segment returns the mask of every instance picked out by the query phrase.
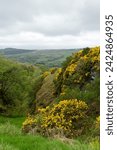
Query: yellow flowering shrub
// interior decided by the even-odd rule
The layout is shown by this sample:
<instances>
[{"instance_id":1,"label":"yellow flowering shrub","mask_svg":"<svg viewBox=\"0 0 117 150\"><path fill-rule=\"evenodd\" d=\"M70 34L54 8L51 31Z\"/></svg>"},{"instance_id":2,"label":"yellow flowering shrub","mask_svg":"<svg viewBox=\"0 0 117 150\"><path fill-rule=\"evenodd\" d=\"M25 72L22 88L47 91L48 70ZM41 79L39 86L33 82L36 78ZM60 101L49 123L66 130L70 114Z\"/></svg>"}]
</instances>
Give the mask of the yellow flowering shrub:
<instances>
[{"instance_id":1,"label":"yellow flowering shrub","mask_svg":"<svg viewBox=\"0 0 117 150\"><path fill-rule=\"evenodd\" d=\"M49 71L45 71L43 74L43 77L45 78L51 73Z\"/></svg>"},{"instance_id":2,"label":"yellow flowering shrub","mask_svg":"<svg viewBox=\"0 0 117 150\"><path fill-rule=\"evenodd\" d=\"M92 48L86 48L75 53L69 58L71 59L66 60L66 62L64 66L61 68L62 72L58 74L57 75L55 84L55 88L58 95L61 93L62 93L62 86L66 85L67 86L79 86L81 88L87 83L93 80L98 74L99 77L100 65L100 47L96 47Z\"/></svg>"},{"instance_id":3,"label":"yellow flowering shrub","mask_svg":"<svg viewBox=\"0 0 117 150\"><path fill-rule=\"evenodd\" d=\"M53 134L52 132L53 130L56 131L56 134L61 131L64 135L64 136L68 137L72 137L77 136L82 133L82 132L85 127L83 126L83 122L87 116L86 114L88 107L86 103L80 100L74 99L70 99L72 100L65 100L61 101L57 104L54 104L53 107L47 106L49 107L43 108L39 108L38 110L37 117L38 115L40 119L41 117L41 123L40 121L38 122L37 120L37 127L40 127L43 132L40 133L47 136L49 133L49 136ZM23 125L24 130L27 122L29 124L27 120L26 120Z\"/></svg>"},{"instance_id":4,"label":"yellow flowering shrub","mask_svg":"<svg viewBox=\"0 0 117 150\"><path fill-rule=\"evenodd\" d=\"M62 68L58 68L55 75L55 80L58 80L58 78L62 72Z\"/></svg>"},{"instance_id":5,"label":"yellow flowering shrub","mask_svg":"<svg viewBox=\"0 0 117 150\"><path fill-rule=\"evenodd\" d=\"M56 70L56 68L50 68L49 70L51 74L54 74Z\"/></svg>"},{"instance_id":6,"label":"yellow flowering shrub","mask_svg":"<svg viewBox=\"0 0 117 150\"><path fill-rule=\"evenodd\" d=\"M29 115L28 116L24 122L23 123L22 130L26 133L28 133L32 128L36 127L37 121L37 119L36 118Z\"/></svg>"},{"instance_id":7,"label":"yellow flowering shrub","mask_svg":"<svg viewBox=\"0 0 117 150\"><path fill-rule=\"evenodd\" d=\"M67 77L73 75L74 72L78 74L79 74L79 78L76 79L80 81L80 78L84 79L86 77L89 75L91 75L88 77L91 77L92 72L99 71L99 67L100 57L99 52L100 54L100 48L98 47L93 47L95 48L91 48L86 52L85 53L85 49L76 53L73 55L73 59L71 61L68 65L64 73L64 77Z\"/></svg>"},{"instance_id":8,"label":"yellow flowering shrub","mask_svg":"<svg viewBox=\"0 0 117 150\"><path fill-rule=\"evenodd\" d=\"M70 65L66 68L66 73L67 71L69 75L71 75L75 72L77 65L77 63L77 62Z\"/></svg>"}]
</instances>

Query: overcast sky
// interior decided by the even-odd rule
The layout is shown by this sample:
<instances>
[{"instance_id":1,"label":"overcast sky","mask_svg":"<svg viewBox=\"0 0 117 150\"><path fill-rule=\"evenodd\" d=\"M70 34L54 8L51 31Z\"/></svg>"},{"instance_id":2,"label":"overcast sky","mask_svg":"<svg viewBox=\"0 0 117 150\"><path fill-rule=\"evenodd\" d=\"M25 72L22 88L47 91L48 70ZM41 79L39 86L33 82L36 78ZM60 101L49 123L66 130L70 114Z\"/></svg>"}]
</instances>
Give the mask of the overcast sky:
<instances>
[{"instance_id":1,"label":"overcast sky","mask_svg":"<svg viewBox=\"0 0 117 150\"><path fill-rule=\"evenodd\" d=\"M62 48L78 48L90 46L94 46L99 45L99 31L100 9L99 0L0 0L0 48L12 47L16 48L39 49Z\"/></svg>"}]
</instances>

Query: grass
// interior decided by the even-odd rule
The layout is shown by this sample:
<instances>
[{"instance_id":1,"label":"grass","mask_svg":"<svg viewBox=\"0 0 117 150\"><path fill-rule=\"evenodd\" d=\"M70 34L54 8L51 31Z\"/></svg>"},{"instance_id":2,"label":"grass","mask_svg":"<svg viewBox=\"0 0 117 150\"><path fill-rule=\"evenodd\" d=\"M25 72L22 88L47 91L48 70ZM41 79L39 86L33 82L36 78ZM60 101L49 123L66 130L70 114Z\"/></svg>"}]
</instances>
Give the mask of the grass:
<instances>
[{"instance_id":1,"label":"grass","mask_svg":"<svg viewBox=\"0 0 117 150\"><path fill-rule=\"evenodd\" d=\"M22 122L23 122L25 118L23 117L16 118L12 118L0 117L0 150L99 150L99 142L96 140L89 143L84 143L83 141L79 140L72 140L72 142L63 142L59 140L55 139L44 138L44 137L36 135L25 135L21 133L21 128Z\"/></svg>"},{"instance_id":2,"label":"grass","mask_svg":"<svg viewBox=\"0 0 117 150\"><path fill-rule=\"evenodd\" d=\"M6 117L0 116L0 124L5 124L9 122L10 124L14 125L19 128L21 128L23 121L24 123L25 117Z\"/></svg>"}]
</instances>

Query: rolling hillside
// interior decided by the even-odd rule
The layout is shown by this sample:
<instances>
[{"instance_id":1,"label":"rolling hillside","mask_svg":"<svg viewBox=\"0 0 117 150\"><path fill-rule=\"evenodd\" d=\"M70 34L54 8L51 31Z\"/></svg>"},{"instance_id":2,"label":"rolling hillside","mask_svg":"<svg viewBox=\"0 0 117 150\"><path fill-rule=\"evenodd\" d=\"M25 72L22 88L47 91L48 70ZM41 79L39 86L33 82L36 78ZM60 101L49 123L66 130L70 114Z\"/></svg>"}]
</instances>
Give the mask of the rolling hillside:
<instances>
[{"instance_id":1,"label":"rolling hillside","mask_svg":"<svg viewBox=\"0 0 117 150\"><path fill-rule=\"evenodd\" d=\"M79 50L77 49L62 49L64 50L60 49L50 50L51 49L45 50L33 50L17 49L11 48L7 48L5 49L0 49L0 54L2 54L9 58L25 63L35 64L37 64L35 65L40 64L44 65L48 67L60 67L62 62L66 60L65 59L73 53Z\"/></svg>"}]
</instances>

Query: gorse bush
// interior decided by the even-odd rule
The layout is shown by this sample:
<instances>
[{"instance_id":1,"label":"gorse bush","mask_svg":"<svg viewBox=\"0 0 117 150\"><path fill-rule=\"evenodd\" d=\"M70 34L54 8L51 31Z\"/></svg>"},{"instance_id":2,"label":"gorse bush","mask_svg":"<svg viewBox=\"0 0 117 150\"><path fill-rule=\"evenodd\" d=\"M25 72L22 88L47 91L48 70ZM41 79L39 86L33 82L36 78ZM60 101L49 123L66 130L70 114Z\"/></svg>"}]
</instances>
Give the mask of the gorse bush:
<instances>
[{"instance_id":1,"label":"gorse bush","mask_svg":"<svg viewBox=\"0 0 117 150\"><path fill-rule=\"evenodd\" d=\"M80 135L83 131L85 127L83 126L84 120L87 116L86 113L88 109L88 107L86 103L82 101L75 99L73 99L69 100L65 100L61 101L57 104L54 104L53 107L39 108L36 116L31 118L29 116L23 124L23 131L25 132L29 132L35 128L36 133L37 132L42 132L40 133L46 136L53 136L53 134L62 134L67 137L72 137Z\"/></svg>"},{"instance_id":2,"label":"gorse bush","mask_svg":"<svg viewBox=\"0 0 117 150\"><path fill-rule=\"evenodd\" d=\"M29 133L30 132L31 134L34 128L35 129L37 125L37 118L35 117L33 117L29 115L28 116L27 118L23 123L22 131L26 133ZM35 131L36 130L34 130L34 131Z\"/></svg>"},{"instance_id":3,"label":"gorse bush","mask_svg":"<svg viewBox=\"0 0 117 150\"><path fill-rule=\"evenodd\" d=\"M64 85L72 87L79 86L80 89L82 89L86 83L90 82L90 81L94 80L94 79L98 74L99 76L100 66L100 48L98 47L94 47L96 48L88 48L81 50L80 51L73 54L69 59L68 58L64 64L63 62L63 69L62 67L61 71L57 76L54 81L55 85L56 92L55 92L58 96L61 93Z\"/></svg>"},{"instance_id":4,"label":"gorse bush","mask_svg":"<svg viewBox=\"0 0 117 150\"><path fill-rule=\"evenodd\" d=\"M100 93L100 79L97 75L97 77L89 83L86 83L82 89L81 89L78 87L67 86L63 85L62 89L60 90L62 90L60 94L57 98L59 101L63 99L82 99L89 104L90 104L95 100L98 104L99 107Z\"/></svg>"}]
</instances>

